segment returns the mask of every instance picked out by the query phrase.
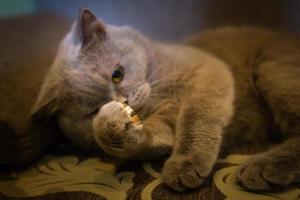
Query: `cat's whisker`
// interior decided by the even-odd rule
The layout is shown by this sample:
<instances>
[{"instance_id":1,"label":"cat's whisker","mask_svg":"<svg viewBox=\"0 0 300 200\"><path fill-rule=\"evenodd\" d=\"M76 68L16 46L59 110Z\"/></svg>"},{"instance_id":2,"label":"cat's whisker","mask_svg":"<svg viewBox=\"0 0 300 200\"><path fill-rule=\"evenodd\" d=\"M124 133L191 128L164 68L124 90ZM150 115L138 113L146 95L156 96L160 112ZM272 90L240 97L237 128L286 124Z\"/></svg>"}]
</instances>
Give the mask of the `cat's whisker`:
<instances>
[{"instance_id":1,"label":"cat's whisker","mask_svg":"<svg viewBox=\"0 0 300 200\"><path fill-rule=\"evenodd\" d=\"M164 99L173 99L174 97L166 95L167 96L154 96L148 97L153 100L159 99L157 100Z\"/></svg>"},{"instance_id":2,"label":"cat's whisker","mask_svg":"<svg viewBox=\"0 0 300 200\"><path fill-rule=\"evenodd\" d=\"M142 85L136 85L138 86L134 86L126 88L126 90L131 91L136 90L138 88L142 87Z\"/></svg>"},{"instance_id":3,"label":"cat's whisker","mask_svg":"<svg viewBox=\"0 0 300 200\"><path fill-rule=\"evenodd\" d=\"M162 94L156 93L158 94L150 94L149 98L156 97L173 97L176 95L168 94Z\"/></svg>"},{"instance_id":4,"label":"cat's whisker","mask_svg":"<svg viewBox=\"0 0 300 200\"><path fill-rule=\"evenodd\" d=\"M178 88L178 86L196 86L200 84L190 83L185 83L177 82L179 83L175 82L177 83L161 83L160 85L154 86L153 85L152 90L161 89L166 88L167 90L169 86L171 88L175 86Z\"/></svg>"},{"instance_id":5,"label":"cat's whisker","mask_svg":"<svg viewBox=\"0 0 300 200\"><path fill-rule=\"evenodd\" d=\"M161 82L174 83L180 82L181 83L185 81L181 80L179 76L181 75L175 74L177 75L169 76L167 78L163 78L152 81L150 83L151 86L161 83Z\"/></svg>"},{"instance_id":6,"label":"cat's whisker","mask_svg":"<svg viewBox=\"0 0 300 200\"><path fill-rule=\"evenodd\" d=\"M166 72L169 74L167 75L169 79L170 76L175 76L173 75L179 76L180 74L178 73L181 73L176 70L176 67L171 68L173 69L170 68L166 71L166 70L165 68L156 69L152 69L151 75L150 73L148 76L148 78L151 79L155 76L162 74L163 71L164 73L164 71ZM170 73L171 71L171 75Z\"/></svg>"},{"instance_id":7,"label":"cat's whisker","mask_svg":"<svg viewBox=\"0 0 300 200\"><path fill-rule=\"evenodd\" d=\"M178 79L179 75L177 74L172 75L170 76L169 74L167 78L163 78L155 80L149 83L152 85L157 83L155 82L164 81L175 81L176 79L176 82L179 78Z\"/></svg>"}]
</instances>

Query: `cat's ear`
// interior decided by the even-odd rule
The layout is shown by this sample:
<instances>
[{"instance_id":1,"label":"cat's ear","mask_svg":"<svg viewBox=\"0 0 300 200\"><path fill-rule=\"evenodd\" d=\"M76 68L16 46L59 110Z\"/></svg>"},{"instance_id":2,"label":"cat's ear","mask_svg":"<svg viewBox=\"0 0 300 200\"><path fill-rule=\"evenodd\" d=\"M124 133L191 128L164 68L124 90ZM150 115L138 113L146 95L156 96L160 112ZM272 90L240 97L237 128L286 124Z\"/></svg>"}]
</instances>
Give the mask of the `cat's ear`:
<instances>
[{"instance_id":1,"label":"cat's ear","mask_svg":"<svg viewBox=\"0 0 300 200\"><path fill-rule=\"evenodd\" d=\"M32 108L30 115L33 120L36 121L48 122L54 115L58 111L59 97L58 99L59 95L58 85L56 84L50 83L50 81L46 81L43 85L41 89L37 99L33 107Z\"/></svg>"},{"instance_id":2,"label":"cat's ear","mask_svg":"<svg viewBox=\"0 0 300 200\"><path fill-rule=\"evenodd\" d=\"M100 21L97 18L90 10L86 9L81 9L79 14L79 18L77 23L78 27L79 37L83 47L84 46L86 45L94 39L96 38L101 41L105 39L106 33L105 25Z\"/></svg>"}]
</instances>

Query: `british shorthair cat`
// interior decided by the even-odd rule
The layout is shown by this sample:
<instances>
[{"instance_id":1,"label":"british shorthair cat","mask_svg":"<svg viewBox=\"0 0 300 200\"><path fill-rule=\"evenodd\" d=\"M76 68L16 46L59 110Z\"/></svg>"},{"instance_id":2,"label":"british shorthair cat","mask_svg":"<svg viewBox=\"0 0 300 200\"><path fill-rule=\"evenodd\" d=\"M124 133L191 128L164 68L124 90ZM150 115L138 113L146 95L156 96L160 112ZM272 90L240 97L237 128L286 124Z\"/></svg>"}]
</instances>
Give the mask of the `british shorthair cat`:
<instances>
[{"instance_id":1,"label":"british shorthair cat","mask_svg":"<svg viewBox=\"0 0 300 200\"><path fill-rule=\"evenodd\" d=\"M158 43L148 39L138 32L129 27L117 27L105 24L97 19L91 11L85 9L80 12L79 19L72 27L61 43L57 56L45 80L31 114L42 113L44 120L54 115L59 126L66 137L79 146L89 149L100 148L110 155L127 159L155 159L169 156L163 167L162 174L164 183L178 191L199 187L209 175L217 159L222 142L231 135L260 134L266 134L266 125L269 120L258 98L263 98L274 117L274 123L283 133L294 137L272 149L256 156L240 169L237 178L249 190L270 190L272 185L287 186L299 180L300 174L300 89L299 47L276 60L272 60L272 49L267 61L245 67L238 64L240 60L250 60L259 54L255 52L263 52L264 45L252 47L250 42L248 48L254 51L239 50L231 51L232 45L224 40L224 46L219 48L217 42L207 40L216 33L212 32L195 37L189 42L193 45L178 45ZM125 109L126 105L130 106L136 114ZM246 129L240 127L248 123L251 128ZM135 115L139 116L140 120L132 120ZM227 35L231 30L224 29ZM259 43L259 37L253 39Z\"/></svg>"}]
</instances>

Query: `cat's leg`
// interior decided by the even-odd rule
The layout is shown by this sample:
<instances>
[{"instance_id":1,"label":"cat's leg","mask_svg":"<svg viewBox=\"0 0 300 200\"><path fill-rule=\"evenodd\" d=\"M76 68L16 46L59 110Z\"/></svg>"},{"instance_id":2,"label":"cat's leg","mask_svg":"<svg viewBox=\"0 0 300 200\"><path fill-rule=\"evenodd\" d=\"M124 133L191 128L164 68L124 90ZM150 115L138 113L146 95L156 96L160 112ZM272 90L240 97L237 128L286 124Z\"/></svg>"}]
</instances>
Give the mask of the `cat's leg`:
<instances>
[{"instance_id":1,"label":"cat's leg","mask_svg":"<svg viewBox=\"0 0 300 200\"><path fill-rule=\"evenodd\" d=\"M232 89L230 86L217 89L218 85L211 84L212 88L205 84L203 91L199 90L199 97L189 97L186 102L183 102L178 116L176 131L176 138L172 154L163 166L162 177L165 184L178 191L195 188L201 185L206 177L209 175L214 165L218 155L221 142L223 129L230 121L232 114L232 99L233 101ZM225 87L227 83L223 83Z\"/></svg>"},{"instance_id":2,"label":"cat's leg","mask_svg":"<svg viewBox=\"0 0 300 200\"><path fill-rule=\"evenodd\" d=\"M300 182L300 137L288 140L280 145L266 152L259 154L252 158L244 165L239 169L237 176L238 181L245 187L250 190L258 191L259 190L263 190L263 191L275 189L275 188L287 186L293 183Z\"/></svg>"},{"instance_id":3,"label":"cat's leg","mask_svg":"<svg viewBox=\"0 0 300 200\"><path fill-rule=\"evenodd\" d=\"M160 103L160 105L156 106L156 112L153 114L140 124L134 124L119 102L114 102L104 105L101 109L99 113L93 121L93 125L96 141L105 152L109 154L117 157L138 159L145 160L154 159L171 154L174 134L174 122L175 120L177 103L173 101L165 101Z\"/></svg>"},{"instance_id":4,"label":"cat's leg","mask_svg":"<svg viewBox=\"0 0 300 200\"><path fill-rule=\"evenodd\" d=\"M264 153L258 155L250 159L248 163L241 167L238 173L238 180L247 188L251 190L268 190L272 189L274 185L279 186L286 186L300 181L300 66L296 64L296 60L286 60L281 62L267 63L260 67L257 72L257 81L256 79L257 88L268 105L274 117L274 125L279 128L282 133L289 139L282 144Z\"/></svg>"}]
</instances>

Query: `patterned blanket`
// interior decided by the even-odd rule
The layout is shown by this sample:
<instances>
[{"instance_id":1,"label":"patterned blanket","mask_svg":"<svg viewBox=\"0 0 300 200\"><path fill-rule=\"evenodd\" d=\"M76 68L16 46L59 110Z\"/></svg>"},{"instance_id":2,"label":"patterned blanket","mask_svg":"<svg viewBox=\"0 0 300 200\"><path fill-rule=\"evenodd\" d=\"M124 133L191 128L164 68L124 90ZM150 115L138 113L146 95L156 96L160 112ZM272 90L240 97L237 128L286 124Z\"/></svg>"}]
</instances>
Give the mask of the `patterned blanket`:
<instances>
[{"instance_id":1,"label":"patterned blanket","mask_svg":"<svg viewBox=\"0 0 300 200\"><path fill-rule=\"evenodd\" d=\"M38 162L25 169L19 170L9 170L0 180L0 188L1 198L9 199L31 197L28 199L50 199L54 198L63 199L67 198L74 199L81 199L84 197L90 199L100 199L104 198L108 200L137 199L145 200L158 199L222 199L233 200L240 199L263 200L296 200L300 194L300 188L292 187L279 193L253 193L245 191L242 187L237 184L235 180L235 173L238 166L246 161L251 156L243 155L231 155L224 159L219 159L212 180L208 180L207 184L202 188L182 194L173 191L167 188L162 184L160 171L162 163L128 163L123 166L107 161L98 157L82 158L78 156L47 155Z\"/></svg>"}]
</instances>

